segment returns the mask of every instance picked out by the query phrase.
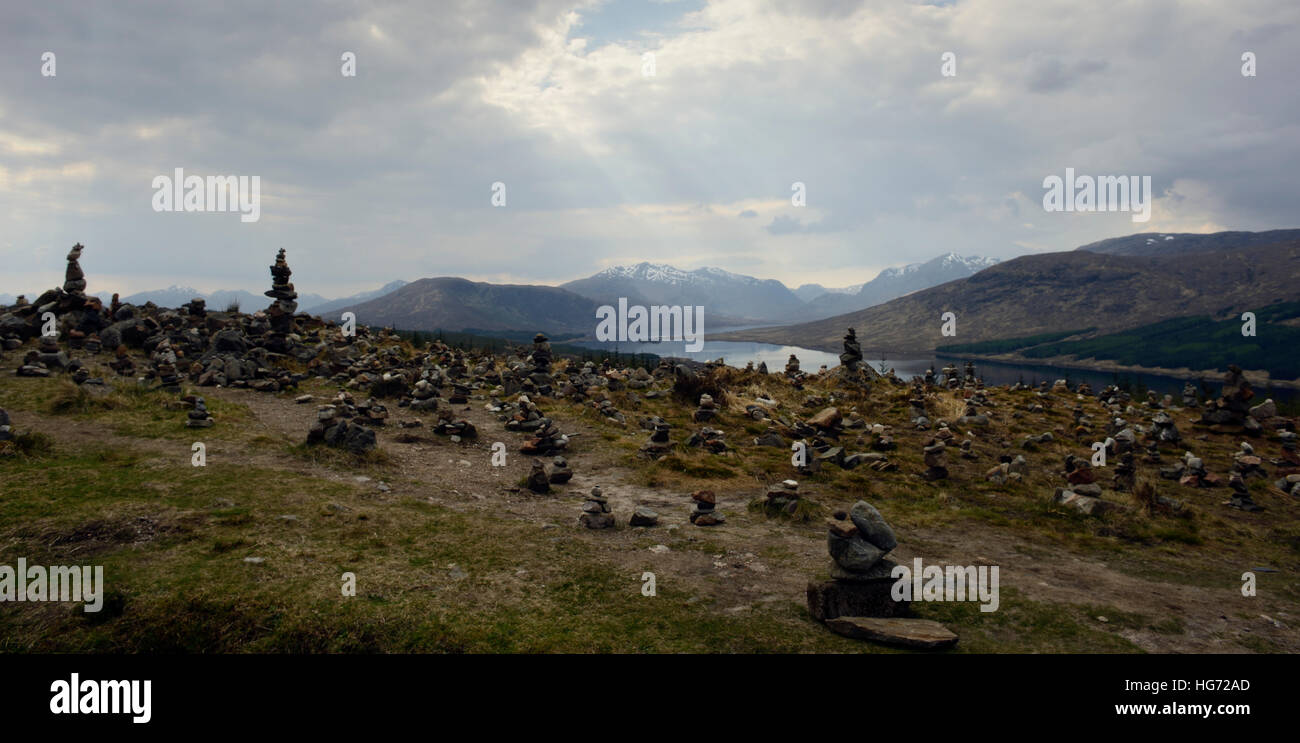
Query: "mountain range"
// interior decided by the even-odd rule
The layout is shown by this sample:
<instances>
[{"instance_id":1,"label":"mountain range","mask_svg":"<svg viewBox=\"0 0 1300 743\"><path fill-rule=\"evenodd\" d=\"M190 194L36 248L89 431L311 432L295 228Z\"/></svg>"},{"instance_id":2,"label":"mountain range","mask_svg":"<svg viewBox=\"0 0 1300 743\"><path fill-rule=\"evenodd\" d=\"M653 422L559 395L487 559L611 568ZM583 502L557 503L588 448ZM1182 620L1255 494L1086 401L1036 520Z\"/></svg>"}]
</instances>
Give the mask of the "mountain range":
<instances>
[{"instance_id":1,"label":"mountain range","mask_svg":"<svg viewBox=\"0 0 1300 743\"><path fill-rule=\"evenodd\" d=\"M743 330L713 336L712 340L746 340L838 351L846 328L855 326L862 348L908 354L929 354L939 345L971 343L1088 329L1101 336L1174 318L1202 315L1222 319L1268 305L1300 299L1300 229L1262 233L1217 233L1213 235L1134 235L1093 244L1073 251L1024 256L988 267L970 277L928 288L866 309L801 324ZM947 311L956 315L956 337L943 336L941 318Z\"/></svg>"},{"instance_id":2,"label":"mountain range","mask_svg":"<svg viewBox=\"0 0 1300 743\"><path fill-rule=\"evenodd\" d=\"M421 280L369 301L333 304L331 311L354 311L363 324L386 325L409 330L447 330L538 331L592 334L595 326L595 309L602 305L616 306L621 298L631 305L705 306L706 330L807 321L861 308L923 288L970 275L997 260L977 257L965 258L950 253L927 262L886 270L870 282L841 290L809 291L809 286L800 287L812 300L806 301L780 281L753 277L710 267L688 270L649 262L607 268L591 276L554 287L523 285L496 285L446 277Z\"/></svg>"}]
</instances>

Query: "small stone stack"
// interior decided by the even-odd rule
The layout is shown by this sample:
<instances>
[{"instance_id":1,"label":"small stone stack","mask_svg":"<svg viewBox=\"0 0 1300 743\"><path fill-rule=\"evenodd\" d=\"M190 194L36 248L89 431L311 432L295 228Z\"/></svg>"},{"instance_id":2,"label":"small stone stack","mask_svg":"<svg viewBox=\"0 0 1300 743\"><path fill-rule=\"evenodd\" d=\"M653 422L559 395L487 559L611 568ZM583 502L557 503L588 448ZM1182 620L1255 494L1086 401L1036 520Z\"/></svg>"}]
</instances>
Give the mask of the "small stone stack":
<instances>
[{"instance_id":1,"label":"small stone stack","mask_svg":"<svg viewBox=\"0 0 1300 743\"><path fill-rule=\"evenodd\" d=\"M615 520L607 499L603 494L599 486L594 486L582 506L582 512L579 517L579 522L584 526L590 529L603 529L615 527Z\"/></svg>"},{"instance_id":2,"label":"small stone stack","mask_svg":"<svg viewBox=\"0 0 1300 743\"><path fill-rule=\"evenodd\" d=\"M922 476L928 481L934 481L948 478L946 447L944 442L935 438L927 439L923 447L924 462L927 468Z\"/></svg>"},{"instance_id":3,"label":"small stone stack","mask_svg":"<svg viewBox=\"0 0 1300 743\"><path fill-rule=\"evenodd\" d=\"M155 374L162 388L167 389L179 389L180 380L177 369L177 357L171 346L170 341L165 338L158 345L151 356Z\"/></svg>"},{"instance_id":4,"label":"small stone stack","mask_svg":"<svg viewBox=\"0 0 1300 743\"><path fill-rule=\"evenodd\" d=\"M768 491L765 496L767 509L793 515L797 511L801 497L798 491L799 483L794 480L788 479L781 482L779 487Z\"/></svg>"},{"instance_id":5,"label":"small stone stack","mask_svg":"<svg viewBox=\"0 0 1300 743\"><path fill-rule=\"evenodd\" d=\"M11 420L9 414L4 409L0 408L0 442L12 440L13 436L11 425Z\"/></svg>"},{"instance_id":6,"label":"small stone stack","mask_svg":"<svg viewBox=\"0 0 1300 743\"><path fill-rule=\"evenodd\" d=\"M662 418L656 417L648 420L654 430L648 441L639 449L642 454L656 459L668 453L675 447L670 438L671 425Z\"/></svg>"},{"instance_id":7,"label":"small stone stack","mask_svg":"<svg viewBox=\"0 0 1300 743\"><path fill-rule=\"evenodd\" d=\"M188 411L186 425L190 428L205 428L213 426L214 422L208 411L203 397L192 395L188 395L181 399L192 408Z\"/></svg>"},{"instance_id":8,"label":"small stone stack","mask_svg":"<svg viewBox=\"0 0 1300 743\"><path fill-rule=\"evenodd\" d=\"M1199 405L1197 390L1195 386L1190 381L1186 381L1183 387L1182 394L1182 402L1183 406L1193 408Z\"/></svg>"},{"instance_id":9,"label":"small stone stack","mask_svg":"<svg viewBox=\"0 0 1300 743\"><path fill-rule=\"evenodd\" d=\"M1162 411L1154 416L1153 420L1154 430L1152 432L1157 442L1178 443L1181 437L1173 419L1170 415Z\"/></svg>"},{"instance_id":10,"label":"small stone stack","mask_svg":"<svg viewBox=\"0 0 1300 743\"><path fill-rule=\"evenodd\" d=\"M534 336L534 347L530 357L532 369L528 377L539 394L545 396L551 396L552 392L551 386L553 381L551 376L552 358L552 350L546 335L539 332Z\"/></svg>"},{"instance_id":11,"label":"small stone stack","mask_svg":"<svg viewBox=\"0 0 1300 743\"><path fill-rule=\"evenodd\" d=\"M1229 370L1224 378L1221 398L1208 403L1199 422L1212 425L1220 424L1235 425L1250 427L1248 421L1254 421L1249 417L1250 401L1254 396L1254 391L1238 366L1234 364L1229 366ZM1258 428L1257 421L1254 428Z\"/></svg>"},{"instance_id":12,"label":"small stone stack","mask_svg":"<svg viewBox=\"0 0 1300 743\"><path fill-rule=\"evenodd\" d=\"M793 379L801 376L800 365L799 360L795 354L791 354L785 366L785 372L786 376Z\"/></svg>"},{"instance_id":13,"label":"small stone stack","mask_svg":"<svg viewBox=\"0 0 1300 743\"><path fill-rule=\"evenodd\" d=\"M686 442L686 446L703 448L714 454L723 454L729 449L724 439L725 432L705 426L690 436Z\"/></svg>"},{"instance_id":14,"label":"small stone stack","mask_svg":"<svg viewBox=\"0 0 1300 743\"><path fill-rule=\"evenodd\" d=\"M1133 453L1129 452L1121 455L1113 476L1113 489L1118 492L1132 492L1136 485L1136 470Z\"/></svg>"},{"instance_id":15,"label":"small stone stack","mask_svg":"<svg viewBox=\"0 0 1300 743\"><path fill-rule=\"evenodd\" d=\"M1230 476L1228 485L1233 492L1232 498L1223 504L1230 507L1249 512L1265 511L1264 507L1260 506L1253 501L1243 477L1240 473L1234 471Z\"/></svg>"},{"instance_id":16,"label":"small stone stack","mask_svg":"<svg viewBox=\"0 0 1300 743\"><path fill-rule=\"evenodd\" d=\"M544 464L539 460L532 460L530 473L527 479L527 487L533 492L539 494L544 494L549 493L550 489L549 484L549 478L545 470Z\"/></svg>"},{"instance_id":17,"label":"small stone stack","mask_svg":"<svg viewBox=\"0 0 1300 743\"><path fill-rule=\"evenodd\" d=\"M701 395L699 402L699 407L693 412L693 422L707 422L713 420L717 415L716 404L713 397L707 393Z\"/></svg>"},{"instance_id":18,"label":"small stone stack","mask_svg":"<svg viewBox=\"0 0 1300 743\"><path fill-rule=\"evenodd\" d=\"M689 519L692 524L699 526L711 526L725 523L725 517L716 510L716 497L712 490L701 490L692 493L691 497L694 503Z\"/></svg>"},{"instance_id":19,"label":"small stone stack","mask_svg":"<svg viewBox=\"0 0 1300 743\"><path fill-rule=\"evenodd\" d=\"M549 483L557 485L569 483L573 476L573 472L569 467L565 458L561 456L556 456L552 461L552 468L548 476Z\"/></svg>"}]
</instances>

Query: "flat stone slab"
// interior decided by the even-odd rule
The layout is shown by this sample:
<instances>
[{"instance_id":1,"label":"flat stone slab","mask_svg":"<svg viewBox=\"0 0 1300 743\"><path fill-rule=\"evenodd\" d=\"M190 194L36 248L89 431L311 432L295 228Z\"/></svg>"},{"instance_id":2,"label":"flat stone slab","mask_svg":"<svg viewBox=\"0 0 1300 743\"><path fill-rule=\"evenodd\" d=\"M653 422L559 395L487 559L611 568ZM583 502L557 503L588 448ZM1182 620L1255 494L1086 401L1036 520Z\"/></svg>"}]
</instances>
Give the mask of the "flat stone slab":
<instances>
[{"instance_id":1,"label":"flat stone slab","mask_svg":"<svg viewBox=\"0 0 1300 743\"><path fill-rule=\"evenodd\" d=\"M826 620L826 625L835 633L855 639L862 639L889 645L918 649L944 649L957 644L958 636L939 623L931 620L912 618L893 618L850 616L843 616Z\"/></svg>"}]
</instances>

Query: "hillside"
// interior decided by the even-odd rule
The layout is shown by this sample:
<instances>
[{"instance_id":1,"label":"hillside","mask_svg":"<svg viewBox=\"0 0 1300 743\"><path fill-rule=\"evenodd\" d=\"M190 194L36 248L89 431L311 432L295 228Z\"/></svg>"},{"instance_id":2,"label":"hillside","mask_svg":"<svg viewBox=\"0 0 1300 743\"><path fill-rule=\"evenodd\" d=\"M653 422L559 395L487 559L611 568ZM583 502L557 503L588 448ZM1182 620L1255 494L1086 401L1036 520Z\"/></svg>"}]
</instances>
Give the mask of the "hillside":
<instances>
[{"instance_id":1,"label":"hillside","mask_svg":"<svg viewBox=\"0 0 1300 743\"><path fill-rule=\"evenodd\" d=\"M355 312L359 323L410 330L459 330L473 329L483 331L509 330L559 332L591 332L595 325L595 311L598 303L562 288L530 285L498 285L451 277L438 277L414 281L387 295L336 310Z\"/></svg>"},{"instance_id":2,"label":"hillside","mask_svg":"<svg viewBox=\"0 0 1300 743\"><path fill-rule=\"evenodd\" d=\"M856 327L863 348L899 353L930 353L939 345L977 342L1096 327L1100 333L1110 333L1176 317L1207 315L1219 317L1300 297L1300 239L1227 251L1175 254L1149 257L1101 253L1084 250L1025 256L986 269L969 278L946 283L865 310L798 325L740 331L713 336L713 340L747 340L838 351L845 328ZM941 315L950 311L957 315L957 338L941 336Z\"/></svg>"}]
</instances>

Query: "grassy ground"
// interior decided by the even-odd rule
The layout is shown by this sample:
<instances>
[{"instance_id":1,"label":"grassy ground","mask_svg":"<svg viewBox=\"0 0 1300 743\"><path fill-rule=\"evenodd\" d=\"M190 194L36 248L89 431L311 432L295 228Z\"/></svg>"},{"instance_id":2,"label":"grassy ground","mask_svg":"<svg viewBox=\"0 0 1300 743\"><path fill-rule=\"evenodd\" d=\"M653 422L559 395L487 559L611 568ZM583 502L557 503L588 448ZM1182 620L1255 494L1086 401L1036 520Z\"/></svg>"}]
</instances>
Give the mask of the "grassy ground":
<instances>
[{"instance_id":1,"label":"grassy ground","mask_svg":"<svg viewBox=\"0 0 1300 743\"><path fill-rule=\"evenodd\" d=\"M564 431L579 432L570 461L581 475L611 482L618 492L683 504L665 522L681 522L690 490L712 488L727 502L728 525L710 530L689 526L628 529L592 533L575 526L584 483L547 498L527 498L511 489L528 465L521 455L500 486L486 480L486 442L511 439L477 401L470 413L484 442L451 446L423 430L421 445L395 443L395 430L381 432L381 452L359 460L344 453L300 445L315 406L292 406L291 394L205 393L217 427L187 430L177 396L118 379L101 395L56 379L20 379L0 370L0 405L14 414L16 429L38 431L44 440L0 458L0 563L103 565L110 596L104 613L88 614L69 604L9 604L0 613L0 651L16 652L896 652L835 636L809 618L803 603L802 584L825 575L825 529L820 517L804 523L745 508L770 484L793 475L787 450L747 446L764 429L743 415L745 403L761 393L779 400L783 417L807 417L822 407L801 404L814 393L872 422L899 423L906 414L907 390L881 387L866 398L830 388L798 392L779 380L737 375L720 420L710 421L738 451L722 456L681 448L666 460L651 464L637 454L647 435L634 421L656 414L672 421L677 442L697 427L682 403L613 393L629 422L625 428L582 405L543 401ZM1222 609L1243 624L1266 612L1296 622L1300 522L1294 505L1262 490L1263 518L1219 508L1225 491L1189 491L1161 481L1160 491L1188 501L1188 518L1133 513L1094 518L1055 508L1048 499L1066 453L1085 454L1088 446L1062 437L1032 453L1027 482L997 489L981 477L1008 441L1070 425L1074 395L1064 396L1044 415L1012 416L1031 394L998 391L994 433L978 437L974 463L950 453L952 478L939 484L921 481L920 433L895 429L897 472L843 471L832 465L799 481L821 514L866 497L886 514L910 555L949 555L969 563L998 550L1022 572L1005 571L999 612L982 613L975 604L916 604L917 615L945 622L962 636L956 652L1134 652L1225 643L1226 650L1275 652L1292 647L1269 632L1206 638L1206 607L1154 604L1126 585L1205 590L1207 606L1234 591L1244 567L1270 565L1284 572L1260 575L1268 599ZM1187 444L1222 473L1237 442L1212 435ZM1120 581L1111 593L1069 590L1070 576L1085 577L1099 564ZM201 440L208 449L208 467L192 467L190 443ZM842 440L849 451L866 450L872 438L849 431ZM938 409L961 409L946 391L931 403ZM656 573L656 596L641 594L646 571ZM356 574L356 596L342 595L344 573ZM327 397L334 388L316 381L303 389ZM393 483L392 493L376 491L378 480ZM1184 449L1168 447L1166 461Z\"/></svg>"}]
</instances>

